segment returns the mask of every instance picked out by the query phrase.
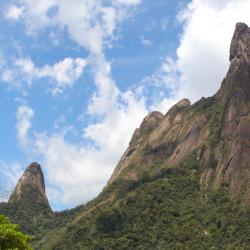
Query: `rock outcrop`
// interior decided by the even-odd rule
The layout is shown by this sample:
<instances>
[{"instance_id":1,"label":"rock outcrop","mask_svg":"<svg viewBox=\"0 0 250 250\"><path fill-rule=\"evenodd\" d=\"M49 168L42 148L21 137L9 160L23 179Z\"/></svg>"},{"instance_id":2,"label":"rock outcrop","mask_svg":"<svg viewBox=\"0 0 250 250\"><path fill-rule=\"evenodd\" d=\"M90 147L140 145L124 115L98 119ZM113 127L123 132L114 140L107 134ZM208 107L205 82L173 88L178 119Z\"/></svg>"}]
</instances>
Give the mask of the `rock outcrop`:
<instances>
[{"instance_id":1,"label":"rock outcrop","mask_svg":"<svg viewBox=\"0 0 250 250\"><path fill-rule=\"evenodd\" d=\"M244 23L238 23L237 22L236 27L232 40L230 48L230 54L229 59L231 62L236 61L237 61L237 65L239 61L244 62L248 64L250 63L250 47L249 43L250 39L250 28Z\"/></svg>"},{"instance_id":2,"label":"rock outcrop","mask_svg":"<svg viewBox=\"0 0 250 250\"><path fill-rule=\"evenodd\" d=\"M119 178L124 179L138 179L145 173L152 170L159 171L163 168L177 167L182 165L190 154L195 153L200 165L204 166L201 176L201 183L205 186L214 186L219 187L223 184L228 185L231 196L236 199L240 199L250 207L250 95L250 28L245 24L241 23L237 23L231 44L230 51L230 67L227 75L222 82L220 90L212 97L208 98L203 98L192 106L188 99L181 100L168 111L165 116L156 112L150 113L143 121L139 129L136 129L128 148L116 168L109 182L109 185Z\"/></svg>"},{"instance_id":3,"label":"rock outcrop","mask_svg":"<svg viewBox=\"0 0 250 250\"><path fill-rule=\"evenodd\" d=\"M250 28L242 23L237 23L231 44L230 53L230 68L217 93L209 98L202 98L192 105L188 99L183 99L177 103L165 114L155 111L147 115L134 133L127 149L115 169L107 185L98 197L85 205L59 213L53 213L50 209L46 194L43 174L39 163L33 163L28 167L19 181L8 203L0 203L0 212L11 218L12 222L19 223L24 231L35 236L36 249L182 249L200 249L201 244L206 249L249 249L249 218L250 196ZM241 202L233 202L228 196L228 191L232 198Z\"/></svg>"},{"instance_id":4,"label":"rock outcrop","mask_svg":"<svg viewBox=\"0 0 250 250\"><path fill-rule=\"evenodd\" d=\"M22 199L25 199L25 196L28 188L31 192L35 191L38 195L41 200L43 200L45 205L48 205L48 200L45 191L45 185L44 176L41 167L38 163L34 162L28 166L20 179L19 179L15 189L11 195L9 199L8 203L17 203L22 201Z\"/></svg>"},{"instance_id":5,"label":"rock outcrop","mask_svg":"<svg viewBox=\"0 0 250 250\"><path fill-rule=\"evenodd\" d=\"M33 234L37 231L39 226L43 225L45 219L46 221L53 213L50 207L47 196L45 190L45 184L44 177L41 166L35 162L28 166L19 180L16 186L7 203L0 203L0 214L3 214L11 219L11 221L20 225L23 231L29 234Z\"/></svg>"}]
</instances>

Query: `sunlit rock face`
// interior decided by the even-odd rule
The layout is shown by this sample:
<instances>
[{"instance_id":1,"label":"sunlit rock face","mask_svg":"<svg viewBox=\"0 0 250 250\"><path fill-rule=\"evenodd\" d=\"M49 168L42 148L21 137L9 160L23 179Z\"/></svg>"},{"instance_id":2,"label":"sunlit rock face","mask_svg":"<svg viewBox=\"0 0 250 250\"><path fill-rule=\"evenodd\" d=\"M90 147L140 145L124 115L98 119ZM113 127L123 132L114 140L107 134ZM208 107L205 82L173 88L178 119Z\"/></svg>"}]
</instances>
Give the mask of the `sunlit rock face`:
<instances>
[{"instance_id":1,"label":"sunlit rock face","mask_svg":"<svg viewBox=\"0 0 250 250\"><path fill-rule=\"evenodd\" d=\"M203 168L201 176L201 184L205 186L212 186L219 187L225 184L229 186L231 196L236 199L240 198L244 203L250 206L250 29L245 23L237 23L231 43L230 54L230 67L226 76L223 80L220 89L213 97L203 98L196 103L192 105L188 99L182 99L177 103L164 115L158 112L153 112L145 117L140 127L135 131L128 148L119 162L113 174L110 179L109 184L120 178L137 180L146 172L151 171L152 165L158 165L153 171L158 171L163 168L177 167L183 164L188 155L194 152Z\"/></svg>"},{"instance_id":2,"label":"sunlit rock face","mask_svg":"<svg viewBox=\"0 0 250 250\"><path fill-rule=\"evenodd\" d=\"M8 202L10 203L14 203L19 202L22 198L23 192L22 194L23 190L24 189L28 186L37 190L42 197L43 195L43 197L46 202L47 198L47 197L45 193L45 187L44 178L41 166L37 163L33 161L26 169L22 176L18 181L18 182L14 191L11 195Z\"/></svg>"},{"instance_id":3,"label":"sunlit rock face","mask_svg":"<svg viewBox=\"0 0 250 250\"><path fill-rule=\"evenodd\" d=\"M47 196L45 190L45 184L44 177L41 166L38 163L34 162L28 166L16 185L15 189L11 195L8 202L10 204L18 204L22 203L22 205L26 205L29 206L35 205L47 208L49 208L49 205Z\"/></svg>"}]
</instances>

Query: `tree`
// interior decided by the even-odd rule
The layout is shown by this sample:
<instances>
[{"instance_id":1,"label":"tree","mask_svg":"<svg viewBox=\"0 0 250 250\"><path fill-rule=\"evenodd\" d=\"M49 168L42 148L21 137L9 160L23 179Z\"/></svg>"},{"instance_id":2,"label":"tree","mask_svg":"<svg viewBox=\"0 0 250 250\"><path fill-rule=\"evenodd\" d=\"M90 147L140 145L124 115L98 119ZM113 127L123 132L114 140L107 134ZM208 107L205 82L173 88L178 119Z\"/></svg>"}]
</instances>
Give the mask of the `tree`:
<instances>
[{"instance_id":1,"label":"tree","mask_svg":"<svg viewBox=\"0 0 250 250\"><path fill-rule=\"evenodd\" d=\"M32 237L24 234L19 231L19 225L13 224L11 224L7 218L2 215L0 215L0 250L32 250L32 248L30 244Z\"/></svg>"}]
</instances>

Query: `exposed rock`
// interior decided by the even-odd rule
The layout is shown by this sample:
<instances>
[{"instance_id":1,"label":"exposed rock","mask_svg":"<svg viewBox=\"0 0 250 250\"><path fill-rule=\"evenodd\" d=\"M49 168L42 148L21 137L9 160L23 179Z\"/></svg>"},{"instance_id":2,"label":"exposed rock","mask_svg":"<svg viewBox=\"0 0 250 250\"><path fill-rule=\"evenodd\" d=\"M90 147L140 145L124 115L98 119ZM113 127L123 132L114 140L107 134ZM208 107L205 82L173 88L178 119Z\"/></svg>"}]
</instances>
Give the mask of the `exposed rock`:
<instances>
[{"instance_id":1,"label":"exposed rock","mask_svg":"<svg viewBox=\"0 0 250 250\"><path fill-rule=\"evenodd\" d=\"M49 207L48 200L45 191L45 185L44 176L41 167L38 163L34 162L33 161L26 169L22 176L18 181L18 182L14 191L11 195L9 199L8 203L12 204L25 203L29 204L31 202L30 198L32 195L32 202L38 202L40 206L41 205L45 207Z\"/></svg>"},{"instance_id":2,"label":"exposed rock","mask_svg":"<svg viewBox=\"0 0 250 250\"><path fill-rule=\"evenodd\" d=\"M136 157L136 156L140 150L144 142L144 137L158 126L164 117L163 114L157 111L153 111L146 116L140 126L140 127L135 130L131 140L127 149L118 163L116 168L111 177L108 183L111 184L121 173L127 166L127 163L131 165L131 158ZM131 177L132 175L135 180L137 175L132 172L127 174Z\"/></svg>"},{"instance_id":3,"label":"exposed rock","mask_svg":"<svg viewBox=\"0 0 250 250\"><path fill-rule=\"evenodd\" d=\"M191 103L189 99L183 98L185 99L180 100L177 104L174 105L179 108L183 108L191 105Z\"/></svg>"},{"instance_id":4,"label":"exposed rock","mask_svg":"<svg viewBox=\"0 0 250 250\"><path fill-rule=\"evenodd\" d=\"M174 106L170 108L166 115L169 115L176 114L176 112L180 112L183 108L189 107L191 104L190 100L185 98L177 102Z\"/></svg>"},{"instance_id":5,"label":"exposed rock","mask_svg":"<svg viewBox=\"0 0 250 250\"><path fill-rule=\"evenodd\" d=\"M246 24L242 23L238 23L237 22L235 31L232 40L230 48L230 57L229 55L230 63L230 67L227 76L227 78L234 74L237 71L245 66L250 64L250 29Z\"/></svg>"},{"instance_id":6,"label":"exposed rock","mask_svg":"<svg viewBox=\"0 0 250 250\"><path fill-rule=\"evenodd\" d=\"M150 131L154 129L159 123L163 118L164 117L163 114L157 111L152 111L154 112L149 113L144 119L142 123L139 128L140 134L149 132Z\"/></svg>"},{"instance_id":7,"label":"exposed rock","mask_svg":"<svg viewBox=\"0 0 250 250\"><path fill-rule=\"evenodd\" d=\"M90 249L95 244L94 249L104 249L103 242L108 242L112 245L112 249L124 242L127 249L134 249L134 243L139 244L145 240L141 228L147 229L152 221L152 228L156 235L148 238L149 242L149 249L155 248L150 244L158 237L156 229L166 217L167 232L166 237L159 236L160 249L164 248L165 240L173 226L173 233L169 239L172 248L173 239L177 239L178 248L180 240L187 249L199 248L200 242L204 242L203 236L199 237L200 241L194 241L190 233L191 245L187 247L185 239L186 228L194 225L196 232L203 232L209 243L208 248L215 247L221 248L222 244L220 239L225 240L227 246L247 248L248 244L247 232L249 214L246 218L244 214L245 207L237 211L238 203L230 203L224 195L224 191L216 193L214 187L218 188L223 185L230 193L232 198L240 201L250 208L250 96L249 29L245 24L239 23L236 28L231 46L230 55L231 64L228 74L223 80L220 90L213 97L202 98L192 106L189 100L183 99L173 106L164 116L159 112L153 112L146 116L139 128L135 130L128 148L123 155L113 173L106 187L98 197L84 206L80 206L72 210L61 213L51 213L45 192L44 179L40 165L36 163L31 164L20 179L8 203L0 203L0 212L20 223L21 227L27 232L39 232L34 236L40 241L37 249ZM100 238L100 231L95 231L100 223L97 219L101 215L108 227L110 221L116 223L120 221L122 226L117 231L105 232L104 237ZM231 215L239 215L240 221L232 220L236 224L231 224ZM135 238L132 247L127 246L130 239ZM200 218L206 218L209 223L205 225ZM145 216L149 215L147 224L143 224ZM46 218L51 216L52 220L46 225ZM48 231L45 235L39 230L44 228ZM185 234L180 239L178 229ZM132 237L135 231L140 237ZM131 228L130 234L123 234ZM166 198L169 202L162 205ZM186 199L194 196L198 199ZM183 210L187 216L183 219ZM238 225L242 226L238 234ZM190 225L190 214L193 219ZM186 214L186 208L191 209ZM198 204L194 207L188 205ZM182 222L185 222L182 230ZM209 241L214 238L215 242ZM151 197L150 201L147 196Z\"/></svg>"},{"instance_id":8,"label":"exposed rock","mask_svg":"<svg viewBox=\"0 0 250 250\"><path fill-rule=\"evenodd\" d=\"M183 99L176 104L168 111L164 117L160 114L156 112L149 114L143 121L139 129L136 130L127 150L118 164L109 182L111 183L118 178L130 179L129 178L137 179L147 171L152 171L154 165L159 166L153 170L158 172L162 168L177 167L182 165L190 154L195 153L200 165L204 167L201 176L201 184L207 187L211 185L218 187L223 184L228 184L232 198L240 198L246 205L250 206L250 95L250 29L246 24L238 23L235 30L231 44L230 53L230 58L231 64L227 75L223 80L221 88L215 96L208 98L203 98L192 106L188 99Z\"/></svg>"},{"instance_id":9,"label":"exposed rock","mask_svg":"<svg viewBox=\"0 0 250 250\"><path fill-rule=\"evenodd\" d=\"M229 56L230 61L235 60L244 59L248 64L250 61L250 28L244 23L238 23L237 22L236 27L232 40L230 48L230 58Z\"/></svg>"}]
</instances>

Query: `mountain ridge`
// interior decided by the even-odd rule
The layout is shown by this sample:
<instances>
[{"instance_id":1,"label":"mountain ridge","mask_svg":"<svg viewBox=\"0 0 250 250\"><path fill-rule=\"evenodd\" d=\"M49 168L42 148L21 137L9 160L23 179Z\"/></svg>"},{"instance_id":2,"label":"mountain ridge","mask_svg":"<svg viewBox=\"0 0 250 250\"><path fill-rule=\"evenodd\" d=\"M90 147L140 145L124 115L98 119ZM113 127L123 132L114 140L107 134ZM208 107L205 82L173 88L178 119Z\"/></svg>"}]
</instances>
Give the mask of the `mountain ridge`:
<instances>
[{"instance_id":1,"label":"mountain ridge","mask_svg":"<svg viewBox=\"0 0 250 250\"><path fill-rule=\"evenodd\" d=\"M197 156L206 167L202 175L201 180L206 186L211 181L217 188L224 182L230 186L230 192L233 198L237 198L244 193L244 202L248 207L250 204L250 189L249 185L250 173L248 166L250 166L250 161L249 157L250 153L249 145L250 125L249 117L250 109L250 86L249 82L250 78L249 68L250 62L250 29L245 23L237 23L231 44L229 53L230 65L228 73L222 82L221 87L213 97L203 98L192 105L188 99L184 99L180 101L175 105L163 116L157 122L154 128L150 125L147 137L144 136L145 124L147 117L144 120L140 128L135 131L129 146L115 170L109 181L110 184L117 178L123 176L122 171L125 179L132 178L136 179L138 169L131 168L132 165L139 162L139 165L144 165L144 170L155 161L154 157L158 153L157 160L160 160L165 167L171 167L178 166L189 153L196 149ZM241 143L236 141L237 137ZM140 152L144 150L144 155ZM126 174L126 168L129 169Z\"/></svg>"},{"instance_id":2,"label":"mountain ridge","mask_svg":"<svg viewBox=\"0 0 250 250\"><path fill-rule=\"evenodd\" d=\"M8 203L19 203L22 198L23 194L23 190L28 186L33 189L36 189L40 195L42 200L44 201L44 206L49 206L47 196L45 192L45 182L43 172L40 165L36 162L32 162L26 169L20 179L19 179L14 191L12 193L9 198Z\"/></svg>"},{"instance_id":3,"label":"mountain ridge","mask_svg":"<svg viewBox=\"0 0 250 250\"><path fill-rule=\"evenodd\" d=\"M230 64L228 73L221 83L221 87L214 96L201 99L192 105L188 99L183 99L176 103L165 115L157 111L153 111L145 117L140 126L135 130L128 147L118 163L106 186L96 198L86 204L70 210L59 213L53 213L46 202L45 187L39 167L37 177L27 182L43 197L44 207L38 207L36 215L39 222L31 222L32 228L23 228L36 236L34 244L37 249L172 249L199 249L204 244L204 249L247 249L250 243L249 232L250 204L250 29L245 23L237 23L231 44L229 56ZM19 190L25 182L22 177L6 206L18 205L22 204ZM17 207L12 209L12 213L8 213L8 208L2 209L0 203L0 212L7 214L16 222L21 221L15 214ZM33 176L28 166L23 176ZM27 209L32 210L35 202ZM37 163L33 164L35 169Z\"/></svg>"}]
</instances>

